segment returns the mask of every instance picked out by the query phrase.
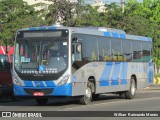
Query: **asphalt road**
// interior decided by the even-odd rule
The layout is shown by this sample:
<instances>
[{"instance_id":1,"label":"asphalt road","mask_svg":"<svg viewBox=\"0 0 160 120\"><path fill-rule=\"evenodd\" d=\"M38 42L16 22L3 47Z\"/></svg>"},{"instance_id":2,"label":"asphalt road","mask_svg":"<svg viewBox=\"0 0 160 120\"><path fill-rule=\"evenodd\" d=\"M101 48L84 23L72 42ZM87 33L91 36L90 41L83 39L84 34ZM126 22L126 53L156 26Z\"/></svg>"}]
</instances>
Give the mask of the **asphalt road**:
<instances>
[{"instance_id":1,"label":"asphalt road","mask_svg":"<svg viewBox=\"0 0 160 120\"><path fill-rule=\"evenodd\" d=\"M147 88L143 90L137 91L134 99L132 100L128 100L121 98L117 95L109 94L102 94L99 99L94 101L88 105L82 105L75 100L71 99L50 99L47 105L43 106L38 106L35 101L34 99L22 99L14 101L13 101L9 99L0 99L0 111L99 111L99 112L104 111L160 111L160 86L152 86L154 87ZM90 120L91 118L87 119ZM93 114L95 112L91 113ZM59 116L58 119L60 119ZM103 119L105 118L100 118ZM151 118L154 119L156 118Z\"/></svg>"},{"instance_id":2,"label":"asphalt road","mask_svg":"<svg viewBox=\"0 0 160 120\"><path fill-rule=\"evenodd\" d=\"M13 101L9 99L0 99L0 111L15 111L13 110L22 111L136 111L140 110L144 111L160 111L160 86L152 86L154 87L147 88L143 90L139 91L137 91L134 99L132 100L128 100L121 98L117 95L109 94L102 94L99 99L94 101L88 105L82 105L75 100L69 98L65 98L61 99L60 98L50 99L48 103L44 106L38 106L35 101L34 99L21 99L14 101Z\"/></svg>"}]
</instances>

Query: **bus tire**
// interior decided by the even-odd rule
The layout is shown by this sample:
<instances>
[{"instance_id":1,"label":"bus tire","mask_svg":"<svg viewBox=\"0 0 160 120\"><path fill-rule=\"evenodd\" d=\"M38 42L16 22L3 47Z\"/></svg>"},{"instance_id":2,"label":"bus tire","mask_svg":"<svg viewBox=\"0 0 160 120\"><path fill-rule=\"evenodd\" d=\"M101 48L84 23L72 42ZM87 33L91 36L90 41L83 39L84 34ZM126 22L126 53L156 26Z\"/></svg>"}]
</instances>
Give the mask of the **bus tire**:
<instances>
[{"instance_id":1,"label":"bus tire","mask_svg":"<svg viewBox=\"0 0 160 120\"><path fill-rule=\"evenodd\" d=\"M134 79L131 79L130 88L129 90L125 92L125 98L128 99L133 99L135 94L136 88L136 84Z\"/></svg>"},{"instance_id":2,"label":"bus tire","mask_svg":"<svg viewBox=\"0 0 160 120\"><path fill-rule=\"evenodd\" d=\"M48 98L36 98L36 101L38 105L44 105L48 102Z\"/></svg>"},{"instance_id":3,"label":"bus tire","mask_svg":"<svg viewBox=\"0 0 160 120\"><path fill-rule=\"evenodd\" d=\"M86 105L92 101L92 88L94 88L94 84L93 83L88 81L85 93L86 94L82 96L79 101L81 102L79 103Z\"/></svg>"}]
</instances>

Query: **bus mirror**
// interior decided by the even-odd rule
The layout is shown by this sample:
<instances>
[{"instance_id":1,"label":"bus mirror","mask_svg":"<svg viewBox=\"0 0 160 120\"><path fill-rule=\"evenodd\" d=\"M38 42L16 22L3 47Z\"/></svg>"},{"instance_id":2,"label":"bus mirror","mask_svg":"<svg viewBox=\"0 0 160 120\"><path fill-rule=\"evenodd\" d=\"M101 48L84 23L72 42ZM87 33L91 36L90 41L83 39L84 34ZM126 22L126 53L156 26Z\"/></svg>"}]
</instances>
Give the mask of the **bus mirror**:
<instances>
[{"instance_id":1,"label":"bus mirror","mask_svg":"<svg viewBox=\"0 0 160 120\"><path fill-rule=\"evenodd\" d=\"M78 44L77 47L77 52L80 53L81 53L81 48L82 50L81 44Z\"/></svg>"}]
</instances>

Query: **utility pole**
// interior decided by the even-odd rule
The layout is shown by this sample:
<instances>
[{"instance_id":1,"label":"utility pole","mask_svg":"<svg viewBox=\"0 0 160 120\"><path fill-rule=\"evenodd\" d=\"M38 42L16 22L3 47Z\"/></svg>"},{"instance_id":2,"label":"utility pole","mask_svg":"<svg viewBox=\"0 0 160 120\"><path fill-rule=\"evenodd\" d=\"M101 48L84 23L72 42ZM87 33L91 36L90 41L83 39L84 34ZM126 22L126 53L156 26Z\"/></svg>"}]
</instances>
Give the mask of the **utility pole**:
<instances>
[{"instance_id":1,"label":"utility pole","mask_svg":"<svg viewBox=\"0 0 160 120\"><path fill-rule=\"evenodd\" d=\"M121 0L122 13L124 13L124 10L125 0Z\"/></svg>"}]
</instances>

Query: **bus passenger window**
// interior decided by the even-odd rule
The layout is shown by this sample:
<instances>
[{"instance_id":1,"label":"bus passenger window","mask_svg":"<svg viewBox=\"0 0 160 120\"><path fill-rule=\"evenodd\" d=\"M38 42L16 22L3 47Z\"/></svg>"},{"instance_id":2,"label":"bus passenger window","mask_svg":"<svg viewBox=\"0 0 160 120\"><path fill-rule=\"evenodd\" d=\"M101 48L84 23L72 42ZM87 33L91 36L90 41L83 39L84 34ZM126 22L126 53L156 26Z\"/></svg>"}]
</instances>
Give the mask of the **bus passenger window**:
<instances>
[{"instance_id":1,"label":"bus passenger window","mask_svg":"<svg viewBox=\"0 0 160 120\"><path fill-rule=\"evenodd\" d=\"M142 45L143 45L142 48L142 56L143 54L142 58L143 56L143 61L145 62L149 62L151 59L151 52L152 48L151 47L151 43L143 42Z\"/></svg>"},{"instance_id":2,"label":"bus passenger window","mask_svg":"<svg viewBox=\"0 0 160 120\"><path fill-rule=\"evenodd\" d=\"M131 47L132 49L131 45L131 41L127 40L123 40L122 45L123 52L124 60L124 61L128 62L132 61L133 56L132 51Z\"/></svg>"},{"instance_id":3,"label":"bus passenger window","mask_svg":"<svg viewBox=\"0 0 160 120\"><path fill-rule=\"evenodd\" d=\"M114 39L114 37L111 41L111 45L112 59L114 61L123 61L123 58L121 48L121 40L117 39Z\"/></svg>"},{"instance_id":4,"label":"bus passenger window","mask_svg":"<svg viewBox=\"0 0 160 120\"><path fill-rule=\"evenodd\" d=\"M110 48L110 40L108 38L104 38L100 37L98 42L99 44L99 60L102 61L111 61L111 57Z\"/></svg>"},{"instance_id":5,"label":"bus passenger window","mask_svg":"<svg viewBox=\"0 0 160 120\"><path fill-rule=\"evenodd\" d=\"M138 41L132 41L133 51L133 62L142 62L143 61L142 54L142 43Z\"/></svg>"}]
</instances>

